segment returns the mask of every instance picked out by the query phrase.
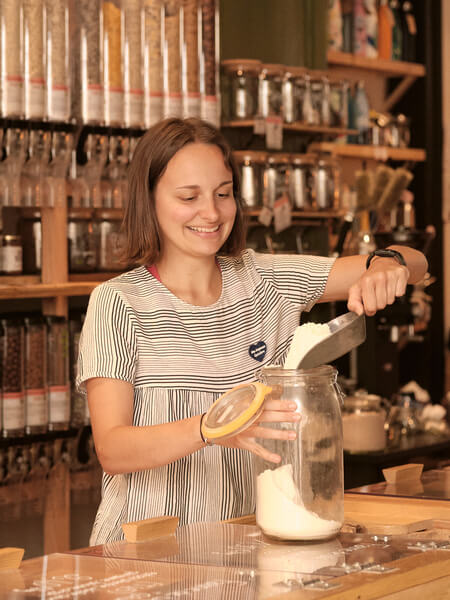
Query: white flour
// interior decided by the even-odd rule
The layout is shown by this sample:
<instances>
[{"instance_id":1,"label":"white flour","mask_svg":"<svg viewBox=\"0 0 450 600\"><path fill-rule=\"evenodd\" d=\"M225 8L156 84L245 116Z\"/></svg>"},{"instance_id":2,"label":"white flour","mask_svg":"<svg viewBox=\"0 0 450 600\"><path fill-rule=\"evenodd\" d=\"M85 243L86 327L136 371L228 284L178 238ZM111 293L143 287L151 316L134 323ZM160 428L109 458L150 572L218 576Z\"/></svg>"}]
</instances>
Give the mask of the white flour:
<instances>
[{"instance_id":1,"label":"white flour","mask_svg":"<svg viewBox=\"0 0 450 600\"><path fill-rule=\"evenodd\" d=\"M296 369L300 361L313 346L330 334L330 330L328 324L306 323L296 328L285 362L284 367L286 369Z\"/></svg>"},{"instance_id":2,"label":"white flour","mask_svg":"<svg viewBox=\"0 0 450 600\"><path fill-rule=\"evenodd\" d=\"M259 475L257 479L257 500L256 519L258 524L266 534L284 539L301 540L311 540L329 538L338 532L341 524L337 521L323 519L313 512L308 511L304 506L293 478L293 471L291 463L272 470L268 469Z\"/></svg>"}]
</instances>

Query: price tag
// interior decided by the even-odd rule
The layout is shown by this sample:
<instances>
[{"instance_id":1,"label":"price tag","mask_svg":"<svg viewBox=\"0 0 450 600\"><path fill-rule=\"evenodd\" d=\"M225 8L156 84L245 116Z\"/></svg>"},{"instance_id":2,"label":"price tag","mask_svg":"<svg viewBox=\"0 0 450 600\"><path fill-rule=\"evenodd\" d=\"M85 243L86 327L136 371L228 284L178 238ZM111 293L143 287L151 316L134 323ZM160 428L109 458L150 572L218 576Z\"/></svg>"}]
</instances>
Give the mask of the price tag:
<instances>
[{"instance_id":1,"label":"price tag","mask_svg":"<svg viewBox=\"0 0 450 600\"><path fill-rule=\"evenodd\" d=\"M253 131L255 135L264 135L266 130L265 127L265 121L264 117L260 116L255 116L254 120L254 124Z\"/></svg>"},{"instance_id":2,"label":"price tag","mask_svg":"<svg viewBox=\"0 0 450 600\"><path fill-rule=\"evenodd\" d=\"M273 214L272 210L268 207L267 206L263 206L258 216L258 220L259 222L267 227L271 225Z\"/></svg>"},{"instance_id":3,"label":"price tag","mask_svg":"<svg viewBox=\"0 0 450 600\"><path fill-rule=\"evenodd\" d=\"M266 118L265 126L266 138L266 144L267 148L280 150L282 148L283 140L283 124L281 116L270 116Z\"/></svg>"},{"instance_id":4,"label":"price tag","mask_svg":"<svg viewBox=\"0 0 450 600\"><path fill-rule=\"evenodd\" d=\"M413 14L409 13L406 16L406 20L409 33L412 35L416 35L417 33L417 27L415 18Z\"/></svg>"},{"instance_id":5,"label":"price tag","mask_svg":"<svg viewBox=\"0 0 450 600\"><path fill-rule=\"evenodd\" d=\"M292 215L291 208L289 200L287 196L283 195L275 202L273 214L274 218L274 227L275 233L279 233L291 226L292 220Z\"/></svg>"}]
</instances>

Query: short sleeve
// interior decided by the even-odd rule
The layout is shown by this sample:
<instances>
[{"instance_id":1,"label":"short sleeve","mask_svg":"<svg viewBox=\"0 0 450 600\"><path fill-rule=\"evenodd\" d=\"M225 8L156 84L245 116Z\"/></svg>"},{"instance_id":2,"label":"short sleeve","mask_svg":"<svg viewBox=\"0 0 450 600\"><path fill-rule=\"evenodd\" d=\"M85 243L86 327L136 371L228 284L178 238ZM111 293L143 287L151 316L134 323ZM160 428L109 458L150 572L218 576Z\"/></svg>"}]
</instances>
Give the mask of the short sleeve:
<instances>
[{"instance_id":1,"label":"short sleeve","mask_svg":"<svg viewBox=\"0 0 450 600\"><path fill-rule=\"evenodd\" d=\"M85 382L89 379L97 377L120 379L132 383L134 382L137 356L135 338L133 331L133 324L127 307L119 293L110 284L100 284L92 293L90 298L86 316L80 338L76 385L80 392L85 393Z\"/></svg>"},{"instance_id":2,"label":"short sleeve","mask_svg":"<svg viewBox=\"0 0 450 600\"><path fill-rule=\"evenodd\" d=\"M262 278L274 286L280 295L301 306L303 310L309 311L312 307L322 296L325 290L329 274L334 263L335 258L307 255L260 254L253 253L255 265Z\"/></svg>"}]
</instances>

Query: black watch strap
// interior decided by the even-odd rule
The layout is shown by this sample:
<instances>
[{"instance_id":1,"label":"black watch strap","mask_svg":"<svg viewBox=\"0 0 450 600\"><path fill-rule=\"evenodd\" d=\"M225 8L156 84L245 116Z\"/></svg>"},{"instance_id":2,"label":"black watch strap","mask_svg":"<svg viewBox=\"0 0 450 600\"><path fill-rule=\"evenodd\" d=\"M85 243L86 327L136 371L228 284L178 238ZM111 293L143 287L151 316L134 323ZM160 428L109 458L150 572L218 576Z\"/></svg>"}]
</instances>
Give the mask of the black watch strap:
<instances>
[{"instance_id":1,"label":"black watch strap","mask_svg":"<svg viewBox=\"0 0 450 600\"><path fill-rule=\"evenodd\" d=\"M379 249L370 253L366 261L366 269L368 269L373 258L375 257L394 258L401 265L406 266L406 262L402 254L396 250L390 249Z\"/></svg>"}]
</instances>

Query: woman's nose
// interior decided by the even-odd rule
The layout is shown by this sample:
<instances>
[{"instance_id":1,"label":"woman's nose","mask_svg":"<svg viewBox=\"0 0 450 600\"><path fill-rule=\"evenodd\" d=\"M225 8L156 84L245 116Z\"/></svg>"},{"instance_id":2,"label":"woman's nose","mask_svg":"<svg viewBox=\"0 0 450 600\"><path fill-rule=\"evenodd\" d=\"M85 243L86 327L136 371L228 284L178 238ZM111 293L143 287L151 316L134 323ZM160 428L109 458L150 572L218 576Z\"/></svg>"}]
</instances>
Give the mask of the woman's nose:
<instances>
[{"instance_id":1,"label":"woman's nose","mask_svg":"<svg viewBox=\"0 0 450 600\"><path fill-rule=\"evenodd\" d=\"M216 200L214 196L205 196L202 201L201 206L199 211L201 216L209 221L213 222L219 219L219 212L216 204Z\"/></svg>"}]
</instances>

